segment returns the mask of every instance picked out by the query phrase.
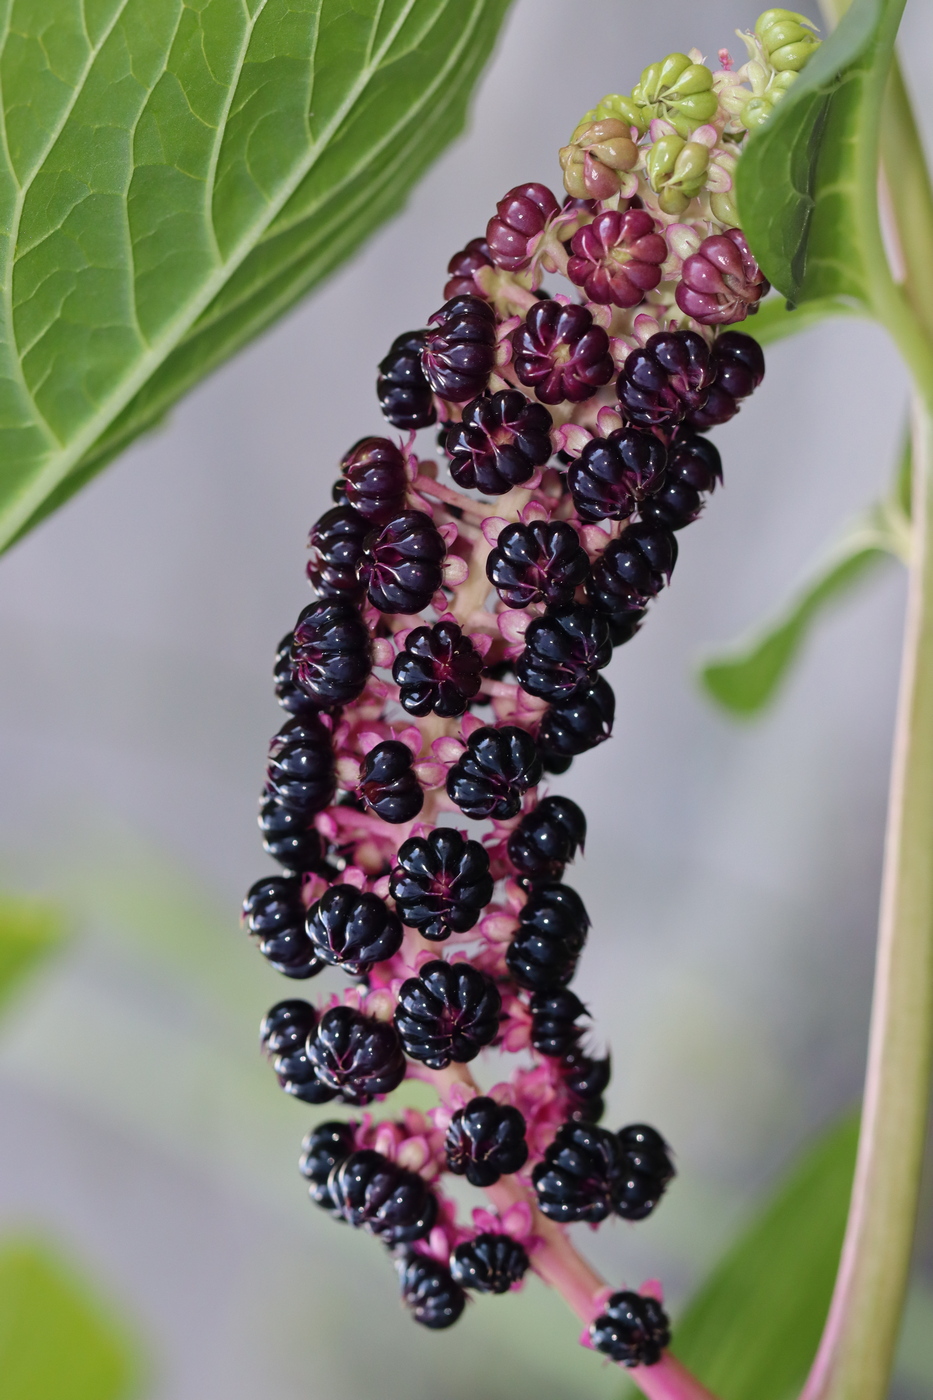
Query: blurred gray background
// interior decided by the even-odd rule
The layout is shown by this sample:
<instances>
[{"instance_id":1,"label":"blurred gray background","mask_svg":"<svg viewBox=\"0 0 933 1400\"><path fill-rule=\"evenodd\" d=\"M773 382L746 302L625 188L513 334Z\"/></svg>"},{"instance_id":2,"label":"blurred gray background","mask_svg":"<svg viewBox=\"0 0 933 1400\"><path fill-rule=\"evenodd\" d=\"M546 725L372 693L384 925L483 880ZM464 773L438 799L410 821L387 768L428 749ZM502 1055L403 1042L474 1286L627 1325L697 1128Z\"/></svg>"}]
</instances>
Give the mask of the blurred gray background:
<instances>
[{"instance_id":1,"label":"blurred gray background","mask_svg":"<svg viewBox=\"0 0 933 1400\"><path fill-rule=\"evenodd\" d=\"M284 990L238 931L238 901L265 868L254 820L266 742L280 721L269 678L275 645L306 601L304 542L349 443L380 426L372 373L392 338L437 308L449 255L481 231L504 190L529 178L559 185L555 154L581 113L605 92L629 89L645 63L694 43L713 58L758 9L737 0L517 0L465 136L430 173L403 214L325 288L191 396L170 420L0 562L0 876L5 887L55 896L78 934L66 955L32 982L0 1029L0 1221L50 1230L120 1304L149 1351L151 1400L324 1400L610 1396L617 1373L577 1347L574 1319L534 1281L521 1295L481 1301L451 1334L424 1335L399 1310L392 1271L376 1245L310 1209L294 1164L312 1114L279 1093L255 1046L259 1016ZM761 722L740 726L716 714L694 683L696 661L770 614L848 518L886 486L907 409L905 375L880 331L850 322L827 326L770 350L765 387L718 436L727 479L700 523L684 532L673 586L610 668L619 703L614 739L555 784L586 807L592 836L573 876L596 925L576 984L616 1062L609 1118L655 1122L676 1146L681 1175L655 1218L634 1229L618 1223L580 1241L615 1284L661 1275L675 1305L714 1262L768 1184L813 1131L858 1097L862 1074L904 583L892 564L823 627L777 707ZM915 92L933 84L933 12L913 0L901 44ZM912 1317L933 1320L929 1220L923 1224ZM915 1344L903 1360L897 1395L929 1395Z\"/></svg>"}]
</instances>

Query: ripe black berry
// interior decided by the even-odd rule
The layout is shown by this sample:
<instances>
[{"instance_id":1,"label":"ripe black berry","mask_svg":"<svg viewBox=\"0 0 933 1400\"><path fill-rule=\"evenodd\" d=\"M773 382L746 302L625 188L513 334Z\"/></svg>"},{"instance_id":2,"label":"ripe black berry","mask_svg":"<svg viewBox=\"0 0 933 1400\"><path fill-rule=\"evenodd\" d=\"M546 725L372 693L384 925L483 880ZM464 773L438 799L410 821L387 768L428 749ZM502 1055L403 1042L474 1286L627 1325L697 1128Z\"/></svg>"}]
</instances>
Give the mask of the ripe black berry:
<instances>
[{"instance_id":1,"label":"ripe black berry","mask_svg":"<svg viewBox=\"0 0 933 1400\"><path fill-rule=\"evenodd\" d=\"M714 344L712 355L714 379L705 403L694 408L686 417L687 424L699 432L730 420L738 412L741 400L749 396L760 384L764 376L765 364L761 347L753 338L741 332L727 331L718 336Z\"/></svg>"},{"instance_id":2,"label":"ripe black berry","mask_svg":"<svg viewBox=\"0 0 933 1400\"><path fill-rule=\"evenodd\" d=\"M405 458L398 446L386 438L370 437L359 440L341 461L347 503L371 524L386 524L404 509L408 480Z\"/></svg>"},{"instance_id":3,"label":"ripe black berry","mask_svg":"<svg viewBox=\"0 0 933 1400\"><path fill-rule=\"evenodd\" d=\"M276 653L274 668L275 695L278 702L287 712L294 714L307 714L317 708L314 702L295 682L292 677L292 648L295 634L289 632L279 643Z\"/></svg>"},{"instance_id":4,"label":"ripe black berry","mask_svg":"<svg viewBox=\"0 0 933 1400\"><path fill-rule=\"evenodd\" d=\"M405 1076L405 1060L397 1033L391 1024L373 1019L347 1006L337 1006L325 1012L307 1046L308 1057L320 1082L348 1104L367 1105L376 1095L388 1093L397 1087Z\"/></svg>"},{"instance_id":5,"label":"ripe black berry","mask_svg":"<svg viewBox=\"0 0 933 1400\"><path fill-rule=\"evenodd\" d=\"M570 466L567 478L578 515L585 520L624 519L631 515L638 500L658 486L664 475L667 459L666 447L655 434L635 427L627 427L614 432L607 438L595 438L586 443L579 457Z\"/></svg>"},{"instance_id":6,"label":"ripe black berry","mask_svg":"<svg viewBox=\"0 0 933 1400\"><path fill-rule=\"evenodd\" d=\"M300 615L295 628L292 646L292 678L316 706L326 708L349 703L361 694L371 670L371 645L368 631L357 609L343 601L323 601L307 606Z\"/></svg>"},{"instance_id":7,"label":"ripe black berry","mask_svg":"<svg viewBox=\"0 0 933 1400\"><path fill-rule=\"evenodd\" d=\"M570 523L559 521L554 523L509 524L500 531L496 545L487 558L486 573L504 603L511 608L523 608L540 601L553 606L569 605L577 588L589 574L589 560L575 529Z\"/></svg>"},{"instance_id":8,"label":"ripe black berry","mask_svg":"<svg viewBox=\"0 0 933 1400\"><path fill-rule=\"evenodd\" d=\"M644 346L631 352L626 359L618 380L618 396L629 421L649 427L672 429L689 413L704 408L713 381L714 369L707 343L698 333L689 331L669 331L652 335Z\"/></svg>"},{"instance_id":9,"label":"ripe black berry","mask_svg":"<svg viewBox=\"0 0 933 1400\"><path fill-rule=\"evenodd\" d=\"M608 625L604 617L593 608L585 605L572 604L551 610L544 616L533 619L525 632L525 648L515 663L515 673L520 684L528 693L559 705L567 703L594 685L599 671L611 660L612 648Z\"/></svg>"},{"instance_id":10,"label":"ripe black berry","mask_svg":"<svg viewBox=\"0 0 933 1400\"><path fill-rule=\"evenodd\" d=\"M296 873L313 871L319 867L323 858L323 844L320 835L315 828L309 825L310 818L296 811L273 793L267 791L263 794L258 821L263 837L263 845L268 854L289 870Z\"/></svg>"},{"instance_id":11,"label":"ripe black berry","mask_svg":"<svg viewBox=\"0 0 933 1400\"><path fill-rule=\"evenodd\" d=\"M437 1199L422 1177L397 1165L377 1151L363 1149L353 1152L333 1168L327 1188L333 1200L336 1211L351 1225L364 1228L391 1248L429 1235L437 1217Z\"/></svg>"},{"instance_id":12,"label":"ripe black berry","mask_svg":"<svg viewBox=\"0 0 933 1400\"><path fill-rule=\"evenodd\" d=\"M442 564L446 551L444 541L430 516L421 511L403 510L380 529L372 531L367 537L360 573L371 603L381 612L415 614L427 607L442 581Z\"/></svg>"},{"instance_id":13,"label":"ripe black berry","mask_svg":"<svg viewBox=\"0 0 933 1400\"><path fill-rule=\"evenodd\" d=\"M561 1065L561 1074L572 1101L569 1117L574 1121L597 1122L604 1112L603 1094L611 1080L611 1059L608 1055L602 1058L591 1057L577 1048L565 1056ZM617 1210L621 1211L617 1202Z\"/></svg>"},{"instance_id":14,"label":"ripe black berry","mask_svg":"<svg viewBox=\"0 0 933 1400\"><path fill-rule=\"evenodd\" d=\"M507 951L506 958L509 969L518 985L532 991L552 990L567 985L575 972L577 960L584 945L589 924L589 918L582 900L570 887L560 884L537 886L521 911L518 929Z\"/></svg>"},{"instance_id":15,"label":"ripe black berry","mask_svg":"<svg viewBox=\"0 0 933 1400\"><path fill-rule=\"evenodd\" d=\"M467 243L465 247L451 258L447 268L449 279L444 288L444 295L447 300L466 294L482 297L484 295L475 280L475 275L481 268L493 266L486 238L474 238Z\"/></svg>"},{"instance_id":16,"label":"ripe black berry","mask_svg":"<svg viewBox=\"0 0 933 1400\"><path fill-rule=\"evenodd\" d=\"M404 649L395 658L392 673L394 681L399 685L401 705L409 713L420 717L432 712L446 718L462 715L480 688L483 667L482 660L469 637L465 637L457 624L443 620L433 625L414 628L407 636Z\"/></svg>"},{"instance_id":17,"label":"ripe black berry","mask_svg":"<svg viewBox=\"0 0 933 1400\"><path fill-rule=\"evenodd\" d=\"M489 976L465 962L451 963L435 960L424 965L418 977L407 979L400 989L395 1016L395 1023L407 1054L434 1069L442 1069L452 1061L463 1063L472 1060L483 1046L490 1044L498 1032L501 996L494 982Z\"/></svg>"},{"instance_id":18,"label":"ripe black berry","mask_svg":"<svg viewBox=\"0 0 933 1400\"><path fill-rule=\"evenodd\" d=\"M670 1340L669 1320L661 1305L654 1298L627 1291L612 1294L605 1306L605 1311L590 1324L589 1333L594 1348L627 1367L656 1364Z\"/></svg>"},{"instance_id":19,"label":"ripe black berry","mask_svg":"<svg viewBox=\"0 0 933 1400\"><path fill-rule=\"evenodd\" d=\"M552 705L545 713L538 731L538 740L544 765L552 772L565 772L572 758L590 750L610 737L614 718L615 706L614 692L606 680L600 677L592 688L563 705Z\"/></svg>"},{"instance_id":20,"label":"ripe black berry","mask_svg":"<svg viewBox=\"0 0 933 1400\"><path fill-rule=\"evenodd\" d=\"M490 257L497 266L511 272L523 270L531 262L533 241L542 233L548 220L559 212L560 207L553 193L540 183L530 183L510 189L497 204L497 214L488 222L486 234Z\"/></svg>"},{"instance_id":21,"label":"ripe black berry","mask_svg":"<svg viewBox=\"0 0 933 1400\"><path fill-rule=\"evenodd\" d=\"M433 941L443 941L453 932L465 932L474 926L492 897L493 887L488 854L480 843L465 839L453 828L436 828L425 837L409 838L398 850L398 864L392 873L390 890L400 917L408 926L417 928L422 936Z\"/></svg>"},{"instance_id":22,"label":"ripe black berry","mask_svg":"<svg viewBox=\"0 0 933 1400\"><path fill-rule=\"evenodd\" d=\"M702 510L704 493L713 490L722 475L719 453L713 444L706 438L687 432L678 435L672 444L668 470L664 480L640 505L640 514L643 521L661 525L670 530L678 530L695 520Z\"/></svg>"},{"instance_id":23,"label":"ripe black berry","mask_svg":"<svg viewBox=\"0 0 933 1400\"><path fill-rule=\"evenodd\" d=\"M267 789L280 803L309 819L332 802L336 785L332 733L315 712L310 711L285 725L272 741L266 774Z\"/></svg>"},{"instance_id":24,"label":"ripe black berry","mask_svg":"<svg viewBox=\"0 0 933 1400\"><path fill-rule=\"evenodd\" d=\"M462 1314L466 1301L466 1295L462 1288L454 1282L447 1268L432 1256L407 1250L397 1261L402 1299L411 1310L416 1321L432 1329L442 1329L453 1325Z\"/></svg>"},{"instance_id":25,"label":"ripe black berry","mask_svg":"<svg viewBox=\"0 0 933 1400\"><path fill-rule=\"evenodd\" d=\"M530 1007L532 1015L531 1042L535 1050L549 1057L563 1058L576 1052L583 1031L576 1023L579 1018L589 1015L585 1006L573 992L566 988L557 990L537 992L531 998Z\"/></svg>"},{"instance_id":26,"label":"ripe black berry","mask_svg":"<svg viewBox=\"0 0 933 1400\"><path fill-rule=\"evenodd\" d=\"M620 1178L616 1193L615 1209L624 1219L641 1220L653 1211L669 1182L676 1175L667 1144L657 1131L645 1124L632 1124L620 1130L617 1134L622 1153Z\"/></svg>"},{"instance_id":27,"label":"ripe black berry","mask_svg":"<svg viewBox=\"0 0 933 1400\"><path fill-rule=\"evenodd\" d=\"M452 477L462 488L475 489L486 495L499 495L528 480L536 469L548 461L552 450L550 436L552 420L548 410L541 404L532 403L518 390L504 390L491 395L483 394L465 407L461 421L451 427L445 442Z\"/></svg>"},{"instance_id":28,"label":"ripe black berry","mask_svg":"<svg viewBox=\"0 0 933 1400\"><path fill-rule=\"evenodd\" d=\"M493 817L501 821L515 816L520 809L522 796L527 789L537 785L542 775L541 761L535 744L528 732L515 726L492 727L486 726L473 732L469 737L466 752L448 774L446 788L448 795L467 816L479 819Z\"/></svg>"},{"instance_id":29,"label":"ripe black berry","mask_svg":"<svg viewBox=\"0 0 933 1400\"><path fill-rule=\"evenodd\" d=\"M648 603L669 582L678 554L677 540L666 526L653 520L630 525L618 539L611 542L594 565L587 586L588 597L595 607L608 617L615 645L633 635Z\"/></svg>"},{"instance_id":30,"label":"ripe black berry","mask_svg":"<svg viewBox=\"0 0 933 1400\"><path fill-rule=\"evenodd\" d=\"M593 1124L569 1122L559 1128L542 1161L535 1166L532 1177L540 1208L548 1218L564 1224L582 1220L594 1225L613 1212L621 1165L621 1152L616 1134Z\"/></svg>"},{"instance_id":31,"label":"ripe black berry","mask_svg":"<svg viewBox=\"0 0 933 1400\"><path fill-rule=\"evenodd\" d=\"M257 881L249 890L243 905L243 917L249 932L257 941L262 954L276 970L291 978L302 979L312 977L322 970L323 965L305 931L305 908L301 898L301 879L297 876L288 877L274 876Z\"/></svg>"},{"instance_id":32,"label":"ripe black berry","mask_svg":"<svg viewBox=\"0 0 933 1400\"><path fill-rule=\"evenodd\" d=\"M436 421L436 410L431 389L423 371L421 358L426 336L424 329L404 333L394 340L388 354L380 363L377 381L377 394L383 414L394 426L402 430L414 430L428 426Z\"/></svg>"},{"instance_id":33,"label":"ripe black berry","mask_svg":"<svg viewBox=\"0 0 933 1400\"><path fill-rule=\"evenodd\" d=\"M496 315L490 304L476 295L460 295L449 300L430 319L421 361L424 374L433 391L442 398L454 403L465 403L483 392L495 363L496 345Z\"/></svg>"},{"instance_id":34,"label":"ripe black berry","mask_svg":"<svg viewBox=\"0 0 933 1400\"><path fill-rule=\"evenodd\" d=\"M260 1046L272 1060L273 1068L282 1087L288 1093L306 1102L317 1104L328 1102L336 1096L336 1090L318 1080L315 1067L307 1053L307 1039L314 1034L318 1016L314 1008L306 1002L295 999L281 1002L272 1007L260 1026Z\"/></svg>"},{"instance_id":35,"label":"ripe black berry","mask_svg":"<svg viewBox=\"0 0 933 1400\"><path fill-rule=\"evenodd\" d=\"M334 885L308 911L306 926L308 936L322 961L341 967L352 975L360 975L377 963L394 955L402 943L403 931L399 919L376 894L359 890L353 885Z\"/></svg>"},{"instance_id":36,"label":"ripe black berry","mask_svg":"<svg viewBox=\"0 0 933 1400\"><path fill-rule=\"evenodd\" d=\"M525 1119L519 1110L509 1105L502 1105L484 1095L475 1098L453 1115L446 1137L445 1150L449 1170L458 1175L465 1175L472 1185L482 1188L492 1185L502 1176L521 1170L528 1156Z\"/></svg>"},{"instance_id":37,"label":"ripe black berry","mask_svg":"<svg viewBox=\"0 0 933 1400\"><path fill-rule=\"evenodd\" d=\"M307 574L310 582L322 599L342 599L351 603L359 603L365 592L358 574L363 552L363 540L372 526L359 512L348 505L339 505L328 510L316 523L312 529L309 542L312 553L307 566Z\"/></svg>"},{"instance_id":38,"label":"ripe black berry","mask_svg":"<svg viewBox=\"0 0 933 1400\"><path fill-rule=\"evenodd\" d=\"M396 740L388 740L377 745L366 754L361 768L360 791L367 805L386 822L397 824L413 820L424 804L424 793L413 767L413 754L406 744Z\"/></svg>"},{"instance_id":39,"label":"ripe black berry","mask_svg":"<svg viewBox=\"0 0 933 1400\"><path fill-rule=\"evenodd\" d=\"M456 1247L451 1260L451 1273L454 1280L462 1286L486 1293L501 1294L506 1292L523 1277L529 1266L528 1254L520 1243L506 1235L488 1232L480 1234Z\"/></svg>"},{"instance_id":40,"label":"ripe black berry","mask_svg":"<svg viewBox=\"0 0 933 1400\"><path fill-rule=\"evenodd\" d=\"M345 1160L354 1150L354 1133L352 1124L339 1121L329 1121L317 1125L303 1140L299 1169L309 1182L309 1195L313 1201L337 1219L344 1219L330 1192L328 1183L333 1169Z\"/></svg>"},{"instance_id":41,"label":"ripe black berry","mask_svg":"<svg viewBox=\"0 0 933 1400\"><path fill-rule=\"evenodd\" d=\"M577 304L564 304L556 300L545 300L530 309L521 325L512 334L515 372L520 382L534 388L538 399L544 404L556 404L565 401L580 402L589 398L612 377L614 367L609 350L609 337L603 329L594 323L590 311Z\"/></svg>"},{"instance_id":42,"label":"ripe black berry","mask_svg":"<svg viewBox=\"0 0 933 1400\"><path fill-rule=\"evenodd\" d=\"M541 800L534 809L524 815L520 823L510 835L507 847L509 858L516 869L522 876L559 881L566 864L573 860L578 847L584 847L586 835L586 819L581 809L570 799L558 796L550 796Z\"/></svg>"}]
</instances>

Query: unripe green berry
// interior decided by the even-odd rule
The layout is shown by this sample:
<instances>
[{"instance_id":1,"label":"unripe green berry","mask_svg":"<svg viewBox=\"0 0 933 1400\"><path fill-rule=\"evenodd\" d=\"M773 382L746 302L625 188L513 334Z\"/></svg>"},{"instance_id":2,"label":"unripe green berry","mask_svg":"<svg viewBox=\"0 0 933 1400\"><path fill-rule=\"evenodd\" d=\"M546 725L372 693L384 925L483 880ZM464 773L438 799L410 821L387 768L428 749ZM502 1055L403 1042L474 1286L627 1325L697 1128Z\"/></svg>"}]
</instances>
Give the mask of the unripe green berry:
<instances>
[{"instance_id":1,"label":"unripe green berry","mask_svg":"<svg viewBox=\"0 0 933 1400\"><path fill-rule=\"evenodd\" d=\"M602 98L598 105L585 114L580 124L613 118L622 122L627 126L635 126L641 134L646 131L650 119L642 108L637 105L630 96L619 94L608 94Z\"/></svg>"},{"instance_id":2,"label":"unripe green berry","mask_svg":"<svg viewBox=\"0 0 933 1400\"><path fill-rule=\"evenodd\" d=\"M686 137L696 127L709 121L717 112L718 100L712 89L713 79L711 71L704 65L695 63L684 53L672 53L660 62L648 66L642 73L640 81L633 90L632 99L642 110L648 120L658 117L666 118L682 136Z\"/></svg>"},{"instance_id":3,"label":"unripe green berry","mask_svg":"<svg viewBox=\"0 0 933 1400\"><path fill-rule=\"evenodd\" d=\"M646 167L651 186L659 194L659 205L663 212L674 215L682 213L690 202L703 188L709 164L710 152L708 147L698 142L686 141L677 134L662 136L651 148L646 159Z\"/></svg>"},{"instance_id":4,"label":"unripe green berry","mask_svg":"<svg viewBox=\"0 0 933 1400\"><path fill-rule=\"evenodd\" d=\"M799 72L820 42L813 32L814 26L804 15L780 8L764 11L756 23L755 32L773 68L779 72Z\"/></svg>"}]
</instances>

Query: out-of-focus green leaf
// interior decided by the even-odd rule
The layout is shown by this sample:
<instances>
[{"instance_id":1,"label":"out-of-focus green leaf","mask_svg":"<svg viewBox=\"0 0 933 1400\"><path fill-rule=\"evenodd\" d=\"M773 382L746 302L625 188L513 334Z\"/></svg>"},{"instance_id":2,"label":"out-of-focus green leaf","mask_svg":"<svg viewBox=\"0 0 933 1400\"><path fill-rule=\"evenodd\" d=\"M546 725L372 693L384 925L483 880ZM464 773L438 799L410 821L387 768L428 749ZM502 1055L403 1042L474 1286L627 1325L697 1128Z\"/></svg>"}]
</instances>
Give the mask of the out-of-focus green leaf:
<instances>
[{"instance_id":1,"label":"out-of-focus green leaf","mask_svg":"<svg viewBox=\"0 0 933 1400\"><path fill-rule=\"evenodd\" d=\"M510 0L64 0L0 0L0 549L61 503L196 383L349 256L382 221L399 209L415 180L463 126L468 98L496 37Z\"/></svg>"},{"instance_id":2,"label":"out-of-focus green leaf","mask_svg":"<svg viewBox=\"0 0 933 1400\"><path fill-rule=\"evenodd\" d=\"M810 328L831 317L863 315L861 308L841 299L830 297L810 301L791 309L781 295L771 295L761 304L757 314L741 327L762 345L769 345Z\"/></svg>"},{"instance_id":3,"label":"out-of-focus green leaf","mask_svg":"<svg viewBox=\"0 0 933 1400\"><path fill-rule=\"evenodd\" d=\"M895 39L905 0L854 0L836 28L815 53L765 125L751 134L737 167L736 192L742 226L763 271L778 291L794 304L831 297L847 297L867 308L872 305L872 281L884 256L878 224L876 197L881 106Z\"/></svg>"},{"instance_id":4,"label":"out-of-focus green leaf","mask_svg":"<svg viewBox=\"0 0 933 1400\"><path fill-rule=\"evenodd\" d=\"M121 1323L112 1316L93 1288L46 1246L26 1237L0 1242L0 1400L125 1400L135 1389L139 1369L135 1351Z\"/></svg>"},{"instance_id":5,"label":"out-of-focus green leaf","mask_svg":"<svg viewBox=\"0 0 933 1400\"><path fill-rule=\"evenodd\" d=\"M858 1119L849 1116L813 1144L702 1287L673 1328L673 1351L696 1376L722 1400L792 1400L805 1378L815 1354L828 1309L842 1245L858 1140Z\"/></svg>"},{"instance_id":6,"label":"out-of-focus green leaf","mask_svg":"<svg viewBox=\"0 0 933 1400\"><path fill-rule=\"evenodd\" d=\"M0 898L0 1008L10 995L18 981L29 973L34 966L58 947L64 938L62 919L55 907L36 901L18 899L5 895Z\"/></svg>"}]
</instances>

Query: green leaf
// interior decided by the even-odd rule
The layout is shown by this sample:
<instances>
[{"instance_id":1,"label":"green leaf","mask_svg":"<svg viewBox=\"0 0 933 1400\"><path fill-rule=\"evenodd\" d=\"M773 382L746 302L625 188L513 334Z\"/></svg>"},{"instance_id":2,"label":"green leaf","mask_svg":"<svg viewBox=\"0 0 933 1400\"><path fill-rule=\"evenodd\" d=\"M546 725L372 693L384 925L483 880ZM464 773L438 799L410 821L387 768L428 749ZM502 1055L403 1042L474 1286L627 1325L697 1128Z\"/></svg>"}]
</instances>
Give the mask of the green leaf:
<instances>
[{"instance_id":1,"label":"green leaf","mask_svg":"<svg viewBox=\"0 0 933 1400\"><path fill-rule=\"evenodd\" d=\"M423 170L463 126L469 94L493 44L510 0L43 0L0 0L0 96L3 121L0 166L0 549L42 518L169 409L178 397L294 303L344 259L399 205Z\"/></svg>"},{"instance_id":2,"label":"green leaf","mask_svg":"<svg viewBox=\"0 0 933 1400\"><path fill-rule=\"evenodd\" d=\"M810 301L803 305L791 308L781 296L769 296L760 306L756 315L747 323L749 332L762 345L771 344L808 329L830 317L859 315L857 308L845 301L834 298L823 298Z\"/></svg>"},{"instance_id":3,"label":"green leaf","mask_svg":"<svg viewBox=\"0 0 933 1400\"><path fill-rule=\"evenodd\" d=\"M673 1352L721 1400L789 1400L797 1394L816 1352L831 1297L844 1234L858 1138L858 1118L845 1117L811 1147L703 1285L673 1329Z\"/></svg>"},{"instance_id":4,"label":"green leaf","mask_svg":"<svg viewBox=\"0 0 933 1400\"><path fill-rule=\"evenodd\" d=\"M135 1387L138 1367L133 1348L120 1322L113 1319L92 1288L44 1245L27 1237L4 1241L0 1248L0 1395L3 1400L124 1400Z\"/></svg>"},{"instance_id":5,"label":"green leaf","mask_svg":"<svg viewBox=\"0 0 933 1400\"><path fill-rule=\"evenodd\" d=\"M877 214L877 176L881 107L895 39L905 0L854 0L837 27L816 52L765 125L750 136L737 167L736 194L742 227L767 278L791 303L803 303L817 298L842 297L869 309L873 304L873 282L885 262Z\"/></svg>"},{"instance_id":6,"label":"green leaf","mask_svg":"<svg viewBox=\"0 0 933 1400\"><path fill-rule=\"evenodd\" d=\"M4 896L0 900L0 1009L12 992L16 984L61 944L64 935L61 918L56 909L40 902Z\"/></svg>"}]
</instances>

